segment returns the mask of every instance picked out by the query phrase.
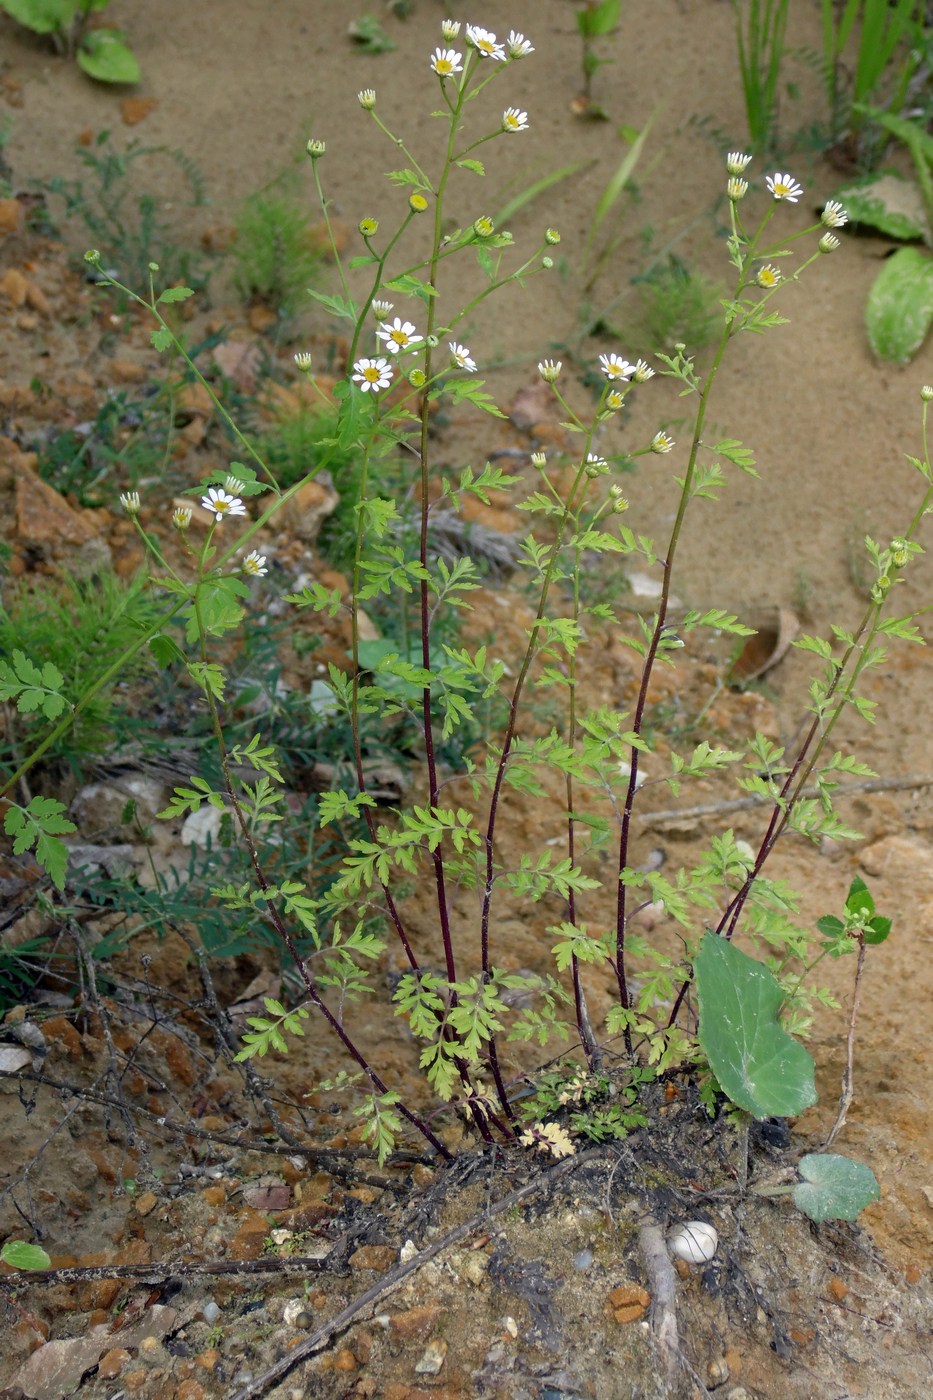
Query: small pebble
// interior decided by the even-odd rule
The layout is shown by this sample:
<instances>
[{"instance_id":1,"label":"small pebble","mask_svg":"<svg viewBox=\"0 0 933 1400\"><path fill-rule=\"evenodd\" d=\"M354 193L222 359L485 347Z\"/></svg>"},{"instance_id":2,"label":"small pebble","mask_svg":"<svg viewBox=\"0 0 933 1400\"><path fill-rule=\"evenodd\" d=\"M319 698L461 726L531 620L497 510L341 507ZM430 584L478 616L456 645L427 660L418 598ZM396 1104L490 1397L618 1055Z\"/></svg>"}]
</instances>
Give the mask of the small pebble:
<instances>
[{"instance_id":1,"label":"small pebble","mask_svg":"<svg viewBox=\"0 0 933 1400\"><path fill-rule=\"evenodd\" d=\"M436 1338L429 1343L421 1357L414 1367L415 1373L421 1375L437 1375L443 1366L448 1347L447 1341L441 1338Z\"/></svg>"},{"instance_id":2,"label":"small pebble","mask_svg":"<svg viewBox=\"0 0 933 1400\"><path fill-rule=\"evenodd\" d=\"M202 1307L202 1319L211 1326L218 1321L221 1315L221 1310L214 1300L210 1300Z\"/></svg>"},{"instance_id":3,"label":"small pebble","mask_svg":"<svg viewBox=\"0 0 933 1400\"><path fill-rule=\"evenodd\" d=\"M585 1248L573 1257L573 1265L577 1270L584 1271L590 1267L594 1258L592 1250Z\"/></svg>"},{"instance_id":4,"label":"small pebble","mask_svg":"<svg viewBox=\"0 0 933 1400\"><path fill-rule=\"evenodd\" d=\"M672 1253L677 1257L691 1263L708 1263L715 1256L718 1246L718 1234L714 1226L704 1221L689 1221L677 1229L670 1237L669 1246Z\"/></svg>"}]
</instances>

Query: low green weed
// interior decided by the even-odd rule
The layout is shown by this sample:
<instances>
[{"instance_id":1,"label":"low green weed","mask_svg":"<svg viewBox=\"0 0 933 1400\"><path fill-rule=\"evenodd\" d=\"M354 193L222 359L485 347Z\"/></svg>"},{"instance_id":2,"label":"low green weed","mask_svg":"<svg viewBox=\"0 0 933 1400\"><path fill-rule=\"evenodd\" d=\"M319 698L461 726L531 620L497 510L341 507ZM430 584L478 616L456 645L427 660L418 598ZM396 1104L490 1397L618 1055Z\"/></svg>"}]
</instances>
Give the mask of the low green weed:
<instances>
[{"instance_id":1,"label":"low green weed","mask_svg":"<svg viewBox=\"0 0 933 1400\"><path fill-rule=\"evenodd\" d=\"M37 453L39 475L64 496L74 497L82 507L116 506L120 488L136 489L144 478L164 477L171 438L168 429L168 414L155 399L135 399L124 389L110 394L101 405L93 421L79 430L68 428L50 439L32 444Z\"/></svg>"},{"instance_id":2,"label":"low green weed","mask_svg":"<svg viewBox=\"0 0 933 1400\"><path fill-rule=\"evenodd\" d=\"M91 78L106 83L131 84L140 81L139 65L121 30L108 26L88 26L91 15L108 7L109 0L0 0L0 7L20 24L36 33L48 35L59 53L65 53L75 58L80 68Z\"/></svg>"},{"instance_id":3,"label":"low green weed","mask_svg":"<svg viewBox=\"0 0 933 1400\"><path fill-rule=\"evenodd\" d=\"M736 18L736 35L750 144L753 151L762 154L775 150L777 145L777 124L789 0L732 0Z\"/></svg>"},{"instance_id":4,"label":"low green weed","mask_svg":"<svg viewBox=\"0 0 933 1400\"><path fill-rule=\"evenodd\" d=\"M285 321L306 303L308 286L320 282L321 258L312 248L306 210L301 200L293 193L287 180L281 178L274 185L251 196L245 203L237 219L233 254L236 286L241 296L248 301L264 303L274 310Z\"/></svg>"},{"instance_id":5,"label":"low green weed","mask_svg":"<svg viewBox=\"0 0 933 1400\"><path fill-rule=\"evenodd\" d=\"M125 689L152 674L152 663L135 643L158 613L157 602L146 593L143 579L126 582L107 571L89 581L76 578L4 581L0 604L0 656L13 659L0 662L0 697L7 705L7 729L0 747L0 761L6 766L31 747L51 722L66 714L74 714L74 721L47 749L48 759L80 771L84 762L133 728L131 702L127 702ZM18 658L42 657L41 677L30 687ZM106 684L97 685L112 663L129 652L133 655ZM79 712L75 706L82 697L87 697ZM116 690L119 675L120 695Z\"/></svg>"},{"instance_id":6,"label":"low green weed","mask_svg":"<svg viewBox=\"0 0 933 1400\"><path fill-rule=\"evenodd\" d=\"M855 149L869 112L869 105L882 103L887 111L900 113L912 81L923 60L923 39L927 8L925 0L875 0L821 0L822 8L824 85L833 131ZM856 54L847 53L854 42Z\"/></svg>"},{"instance_id":7,"label":"low green weed","mask_svg":"<svg viewBox=\"0 0 933 1400\"><path fill-rule=\"evenodd\" d=\"M698 502L716 502L740 473L756 477L754 451L738 437L707 425L719 374L749 336L777 332L785 287L826 273L847 213L830 201L815 224L787 234L780 215L805 194L791 174L773 171L753 190L747 153L726 156L729 289L704 371L682 343L632 362L612 344L597 354L595 404L578 413L561 362L545 357L537 365L574 447L570 477L537 451L530 482L492 462L442 464L430 428L434 408L505 416L482 373L482 348L462 343L478 307L501 290L546 287L561 235L547 227L528 251L484 213L451 227L446 201L484 177L477 148L522 137L530 118L518 107L488 107L490 87L534 55L533 43L513 31L505 42L478 26L444 20L436 53L424 57L425 106L442 108L443 136L422 151L383 120L373 88L358 93L359 109L404 164L389 174L387 229L366 216L353 257L334 249L340 292L312 296L348 334L347 370L335 389L337 432L305 480L350 449L360 460L349 596L314 579L276 601L318 618L345 619L349 666L328 666L321 700L341 730L347 776L317 795L317 829L339 851L325 895L307 871L280 864L283 836L293 825L269 717L247 725L232 712L228 647L273 581L255 539L293 494L240 432L238 444L251 459L212 471L198 488L210 528L194 533L189 510L172 513L186 551L185 566L171 567L139 525L139 496L127 492L122 503L160 566L151 586L161 614L125 653L127 663L150 646L175 682L197 692L214 753L176 790L161 817L178 821L206 806L219 811L242 862L235 874L219 860L212 906L236 925L260 921L288 953L298 990L251 1018L240 1058L284 1050L316 1015L346 1053L341 1081L368 1146L384 1161L404 1133L418 1134L442 1160L452 1153L438 1133L438 1115L459 1105L480 1138L566 1155L585 1137L619 1137L642 1120L644 1086L676 1070L697 1080L708 1104L723 1099L753 1118L797 1114L815 1100L813 1059L800 1040L819 990L808 981L822 958L853 954L857 988L868 946L889 933L866 892L852 890L836 923L806 918L800 894L772 875L768 860L786 835L814 843L856 836L835 808L839 789L869 768L838 745L843 719L874 718L862 682L894 640L921 641L914 614L897 612L898 582L923 551L917 536L933 502L926 424L933 388L923 387L917 506L893 539L864 541L871 568L870 592L855 623L796 640L815 668L804 701L808 722L786 747L760 733L732 744L658 742L647 726L658 667L677 664L688 633L742 639L752 630L720 607L672 614L679 543ZM483 575L470 554L445 557L430 548L433 512L512 491L527 524L517 564L534 602L516 649L443 631L442 618L470 618ZM700 856L681 868L645 868L633 856L645 773L675 796L694 782L729 778L766 813L756 843L737 842L732 828L715 829ZM388 1068L356 1043L342 1015L347 1001L387 995L376 970L389 951L401 968L388 996L417 1044L428 1109L403 1097ZM801 1208L850 1218L878 1189L866 1168L844 1183L845 1160L823 1156L802 1166ZM592 601L581 581L595 557L654 571L659 591L652 612L620 620L611 600ZM374 727L422 758L415 790L381 811L366 762ZM37 797L6 812L6 829L60 878L57 803ZM631 702L618 707L593 692L586 656L612 639L631 653L635 677ZM500 937L502 920L521 917L551 952L535 982L510 968ZM116 285L154 319L153 346L191 361L167 317L186 289L139 290ZM566 1041L577 1068L561 1086L543 1076L533 1117L523 1118L528 1057ZM658 498L665 460L673 460L666 536L657 543L638 529L639 501ZM544 824L518 853L506 844L513 803L539 804ZM388 647L367 644L363 623L382 608L407 620ZM628 399L645 398L656 427L620 447ZM8 792L73 721L63 713L5 781ZM414 463L406 500L386 488L385 461L402 450ZM469 295L451 300L445 273L451 256L474 268ZM405 900L415 881L431 896L431 918L418 911L418 942ZM46 684L34 647L28 661L40 673L8 677L9 697ZM677 934L665 944L637 921L650 903ZM307 145L323 210L326 142ZM489 735L475 716L498 701L504 723ZM595 983L612 1002L601 1025L589 1014ZM313 356L299 351L297 365L314 386ZM182 620L187 651L173 635Z\"/></svg>"},{"instance_id":8,"label":"low green weed","mask_svg":"<svg viewBox=\"0 0 933 1400\"><path fill-rule=\"evenodd\" d=\"M197 291L205 290L210 275L204 254L176 240L176 224L164 217L164 201L143 186L143 172L151 169L153 161L166 160L177 169L187 193L187 207L200 207L205 201L204 181L195 163L181 151L130 141L122 151L112 144L110 131L103 130L90 146L76 145L73 163L84 173L69 177L55 177L39 186L47 194L62 201L61 214L70 227L78 220L101 252L105 266L118 265L138 286L147 284L150 266L156 263L167 286L182 281ZM174 205L185 198L180 187L173 199Z\"/></svg>"},{"instance_id":9,"label":"low green weed","mask_svg":"<svg viewBox=\"0 0 933 1400\"><path fill-rule=\"evenodd\" d=\"M606 113L594 100L592 94L593 80L599 68L614 61L599 54L598 41L607 38L615 32L619 23L621 11L621 0L587 0L584 4L578 6L576 13L577 29L582 43L581 64L583 82L579 106L580 116L606 118Z\"/></svg>"}]
</instances>

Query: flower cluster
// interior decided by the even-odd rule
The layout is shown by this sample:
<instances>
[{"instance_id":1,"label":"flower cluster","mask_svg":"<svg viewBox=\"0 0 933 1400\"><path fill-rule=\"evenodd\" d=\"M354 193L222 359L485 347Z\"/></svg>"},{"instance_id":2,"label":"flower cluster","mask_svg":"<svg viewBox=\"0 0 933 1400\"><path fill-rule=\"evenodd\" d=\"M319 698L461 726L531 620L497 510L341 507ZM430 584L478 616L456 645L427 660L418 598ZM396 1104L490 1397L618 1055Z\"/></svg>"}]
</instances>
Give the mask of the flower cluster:
<instances>
[{"instance_id":1,"label":"flower cluster","mask_svg":"<svg viewBox=\"0 0 933 1400\"><path fill-rule=\"evenodd\" d=\"M519 1143L523 1146L536 1148L546 1153L550 1152L554 1157L560 1159L574 1154L575 1150L572 1140L566 1130L555 1123L537 1123L519 1135Z\"/></svg>"}]
</instances>

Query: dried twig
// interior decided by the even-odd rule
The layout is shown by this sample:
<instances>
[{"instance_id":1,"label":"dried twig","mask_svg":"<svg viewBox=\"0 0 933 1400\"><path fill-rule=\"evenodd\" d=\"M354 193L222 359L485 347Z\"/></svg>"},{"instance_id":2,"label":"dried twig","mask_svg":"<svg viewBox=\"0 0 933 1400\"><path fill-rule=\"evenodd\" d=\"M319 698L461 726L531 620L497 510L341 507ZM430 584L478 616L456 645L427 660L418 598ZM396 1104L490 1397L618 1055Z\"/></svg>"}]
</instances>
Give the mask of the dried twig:
<instances>
[{"instance_id":1,"label":"dried twig","mask_svg":"<svg viewBox=\"0 0 933 1400\"><path fill-rule=\"evenodd\" d=\"M679 809L665 809L639 813L639 819L644 825L657 826L711 816L717 816L773 805L773 799L763 796L750 796L739 799L707 803ZM834 792L834 798L844 798L868 792L893 791L906 791L933 786L933 776L916 776L907 778L877 778L839 785ZM805 789L799 796L809 798L819 797L819 788L814 785Z\"/></svg>"},{"instance_id":2,"label":"dried twig","mask_svg":"<svg viewBox=\"0 0 933 1400\"><path fill-rule=\"evenodd\" d=\"M114 1279L130 1279L145 1283L158 1283L170 1279L175 1280L207 1275L241 1275L324 1272L334 1272L334 1266L329 1255L323 1258L298 1256L270 1256L255 1260L229 1261L197 1261L173 1260L134 1265L75 1266L44 1270L32 1270L0 1275L0 1292L18 1290L29 1285L71 1284Z\"/></svg>"}]
</instances>

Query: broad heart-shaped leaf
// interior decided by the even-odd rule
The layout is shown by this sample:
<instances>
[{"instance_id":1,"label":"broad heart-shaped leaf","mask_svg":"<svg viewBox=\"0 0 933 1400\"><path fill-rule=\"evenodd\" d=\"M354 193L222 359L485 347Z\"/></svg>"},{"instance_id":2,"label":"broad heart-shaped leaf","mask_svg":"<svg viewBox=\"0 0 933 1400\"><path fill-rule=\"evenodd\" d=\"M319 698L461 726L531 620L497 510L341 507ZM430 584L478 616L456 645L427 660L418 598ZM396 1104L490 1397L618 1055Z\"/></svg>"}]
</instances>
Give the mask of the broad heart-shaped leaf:
<instances>
[{"instance_id":1,"label":"broad heart-shaped leaf","mask_svg":"<svg viewBox=\"0 0 933 1400\"><path fill-rule=\"evenodd\" d=\"M894 171L886 170L871 175L836 192L832 198L843 205L852 223L867 225L893 238L904 241L922 240L926 234L926 219L921 191L916 182Z\"/></svg>"},{"instance_id":2,"label":"broad heart-shaped leaf","mask_svg":"<svg viewBox=\"0 0 933 1400\"><path fill-rule=\"evenodd\" d=\"M17 1240L7 1240L0 1251L0 1258L10 1266L22 1270L36 1270L47 1269L51 1267L51 1259L43 1248Z\"/></svg>"},{"instance_id":3,"label":"broad heart-shaped leaf","mask_svg":"<svg viewBox=\"0 0 933 1400\"><path fill-rule=\"evenodd\" d=\"M783 1029L777 1018L785 996L768 969L721 937L707 932L694 963L700 1012L699 1041L713 1072L728 1098L758 1119L776 1116L796 1116L815 1102L814 1063L806 1049Z\"/></svg>"},{"instance_id":4,"label":"broad heart-shaped leaf","mask_svg":"<svg viewBox=\"0 0 933 1400\"><path fill-rule=\"evenodd\" d=\"M113 29L94 29L86 32L76 55L79 66L92 78L104 82L126 84L138 83L140 77L140 69L136 57L124 41L121 33Z\"/></svg>"},{"instance_id":5,"label":"broad heart-shaped leaf","mask_svg":"<svg viewBox=\"0 0 933 1400\"><path fill-rule=\"evenodd\" d=\"M907 364L924 341L933 318L933 258L928 251L913 247L900 249L888 258L870 290L866 307L866 325L871 348L881 358L902 365Z\"/></svg>"},{"instance_id":6,"label":"broad heart-shaped leaf","mask_svg":"<svg viewBox=\"0 0 933 1400\"><path fill-rule=\"evenodd\" d=\"M867 1166L837 1154L806 1154L799 1162L798 1169L804 1180L795 1187L793 1197L795 1205L811 1219L818 1222L830 1219L854 1220L867 1205L880 1198L880 1187L873 1173Z\"/></svg>"}]
</instances>

